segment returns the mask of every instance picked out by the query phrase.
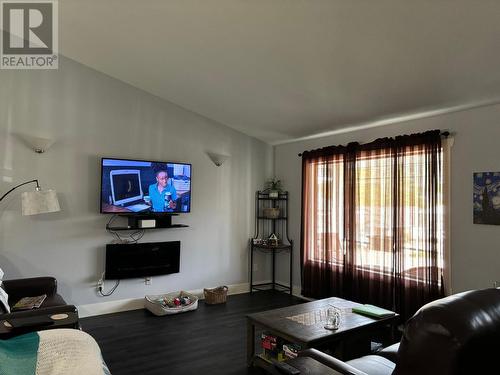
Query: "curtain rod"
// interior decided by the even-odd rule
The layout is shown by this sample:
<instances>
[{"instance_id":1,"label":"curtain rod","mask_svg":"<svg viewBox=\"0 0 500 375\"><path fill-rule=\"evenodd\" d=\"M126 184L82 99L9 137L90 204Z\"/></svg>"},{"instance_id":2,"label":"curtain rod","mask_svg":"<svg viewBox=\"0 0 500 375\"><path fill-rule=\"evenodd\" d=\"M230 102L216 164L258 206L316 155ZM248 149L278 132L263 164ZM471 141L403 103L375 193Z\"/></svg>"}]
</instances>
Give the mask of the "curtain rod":
<instances>
[{"instance_id":1,"label":"curtain rod","mask_svg":"<svg viewBox=\"0 0 500 375\"><path fill-rule=\"evenodd\" d=\"M451 133L448 131L444 131L443 133L442 131L440 135L445 138L448 138L449 137ZM304 153L298 153L298 156L301 157L302 157L302 154Z\"/></svg>"}]
</instances>

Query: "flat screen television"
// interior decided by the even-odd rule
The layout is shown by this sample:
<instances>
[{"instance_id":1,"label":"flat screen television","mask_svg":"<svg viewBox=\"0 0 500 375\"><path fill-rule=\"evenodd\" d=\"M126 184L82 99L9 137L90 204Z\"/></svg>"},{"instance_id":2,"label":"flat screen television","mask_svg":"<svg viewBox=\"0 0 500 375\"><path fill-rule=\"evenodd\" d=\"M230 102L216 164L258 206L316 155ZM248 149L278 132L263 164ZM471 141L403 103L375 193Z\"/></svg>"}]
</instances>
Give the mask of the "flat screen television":
<instances>
[{"instance_id":1,"label":"flat screen television","mask_svg":"<svg viewBox=\"0 0 500 375\"><path fill-rule=\"evenodd\" d=\"M108 158L101 158L101 197L100 212L107 214L144 215L156 215L191 212L191 164L183 163L148 161Z\"/></svg>"}]
</instances>

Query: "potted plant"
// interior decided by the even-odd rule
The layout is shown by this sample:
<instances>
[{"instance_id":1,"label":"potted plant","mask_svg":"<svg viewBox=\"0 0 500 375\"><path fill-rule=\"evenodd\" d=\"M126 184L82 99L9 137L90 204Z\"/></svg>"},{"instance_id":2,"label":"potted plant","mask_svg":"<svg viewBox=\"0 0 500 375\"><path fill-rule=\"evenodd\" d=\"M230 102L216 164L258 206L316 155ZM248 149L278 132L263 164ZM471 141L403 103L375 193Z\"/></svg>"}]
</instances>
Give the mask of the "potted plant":
<instances>
[{"instance_id":1,"label":"potted plant","mask_svg":"<svg viewBox=\"0 0 500 375\"><path fill-rule=\"evenodd\" d=\"M266 189L269 193L269 197L272 198L278 198L280 190L281 191L282 190L281 181L275 177L272 178L267 180L266 185Z\"/></svg>"}]
</instances>

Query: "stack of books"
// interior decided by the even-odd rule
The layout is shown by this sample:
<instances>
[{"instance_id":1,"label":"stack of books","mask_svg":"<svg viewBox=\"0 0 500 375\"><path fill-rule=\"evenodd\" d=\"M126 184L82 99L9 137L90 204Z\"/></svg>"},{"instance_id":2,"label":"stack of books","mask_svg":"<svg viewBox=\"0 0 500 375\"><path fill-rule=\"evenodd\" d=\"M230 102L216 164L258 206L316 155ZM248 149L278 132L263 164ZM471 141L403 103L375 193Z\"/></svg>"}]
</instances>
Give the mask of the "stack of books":
<instances>
[{"instance_id":1,"label":"stack of books","mask_svg":"<svg viewBox=\"0 0 500 375\"><path fill-rule=\"evenodd\" d=\"M286 358L291 359L296 358L301 349L300 345L291 343L286 343L288 344L283 344L283 351Z\"/></svg>"},{"instance_id":2,"label":"stack of books","mask_svg":"<svg viewBox=\"0 0 500 375\"><path fill-rule=\"evenodd\" d=\"M46 298L48 296L45 294L42 295L33 297L25 297L19 300L12 308L12 310L27 310L32 309L39 308Z\"/></svg>"},{"instance_id":3,"label":"stack of books","mask_svg":"<svg viewBox=\"0 0 500 375\"><path fill-rule=\"evenodd\" d=\"M261 357L269 362L276 361L282 362L286 359L285 355L282 349L282 344L283 346L282 340L278 337L270 334L266 332L261 334L261 346L263 350Z\"/></svg>"},{"instance_id":4,"label":"stack of books","mask_svg":"<svg viewBox=\"0 0 500 375\"><path fill-rule=\"evenodd\" d=\"M393 316L396 314L395 312L372 305L368 304L364 304L364 305L357 306L352 308L353 312L369 316L375 318L379 319Z\"/></svg>"}]
</instances>

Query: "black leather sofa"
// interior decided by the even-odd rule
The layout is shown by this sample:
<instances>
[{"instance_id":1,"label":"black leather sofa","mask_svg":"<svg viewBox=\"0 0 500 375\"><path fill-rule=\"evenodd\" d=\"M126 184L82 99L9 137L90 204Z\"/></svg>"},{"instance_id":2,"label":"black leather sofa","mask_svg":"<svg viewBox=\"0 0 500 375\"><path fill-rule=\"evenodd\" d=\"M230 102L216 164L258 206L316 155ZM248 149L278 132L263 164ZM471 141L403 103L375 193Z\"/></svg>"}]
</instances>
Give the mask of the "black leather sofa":
<instances>
[{"instance_id":1,"label":"black leather sofa","mask_svg":"<svg viewBox=\"0 0 500 375\"><path fill-rule=\"evenodd\" d=\"M411 318L407 322L401 341L381 351L375 355L370 355L345 362L313 349L303 351L299 355L310 357L343 374L354 375L450 375L493 374L500 373L497 356L500 356L500 289L485 289L459 293L430 303L424 306Z\"/></svg>"},{"instance_id":2,"label":"black leather sofa","mask_svg":"<svg viewBox=\"0 0 500 375\"><path fill-rule=\"evenodd\" d=\"M42 316L47 316L55 314L72 312L77 314L77 308L73 305L68 305L61 296L57 292L57 280L53 277L37 277L31 278L4 280L1 287L5 290L9 297L9 304L11 308L20 298L31 296L36 296L46 294L47 297L38 309L22 311L12 311L7 314L0 303L0 321L8 320L18 318L22 318ZM47 328L42 326L38 327L35 324L30 330L37 330ZM79 328L79 324L76 322L72 328Z\"/></svg>"}]
</instances>

